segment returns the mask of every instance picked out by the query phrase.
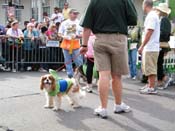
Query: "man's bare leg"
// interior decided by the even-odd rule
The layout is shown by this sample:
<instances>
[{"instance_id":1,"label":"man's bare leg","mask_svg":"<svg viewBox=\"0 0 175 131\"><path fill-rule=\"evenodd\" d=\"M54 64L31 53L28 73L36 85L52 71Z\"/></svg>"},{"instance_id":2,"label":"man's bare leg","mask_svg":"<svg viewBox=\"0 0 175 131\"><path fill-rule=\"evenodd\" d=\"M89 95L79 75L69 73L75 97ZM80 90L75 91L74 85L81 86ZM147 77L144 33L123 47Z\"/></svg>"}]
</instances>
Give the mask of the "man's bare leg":
<instances>
[{"instance_id":1,"label":"man's bare leg","mask_svg":"<svg viewBox=\"0 0 175 131\"><path fill-rule=\"evenodd\" d=\"M98 85L99 83L98 88L100 97L101 105L102 108L107 108L108 95L109 91L110 81L110 71L100 71L99 74L99 81Z\"/></svg>"},{"instance_id":2,"label":"man's bare leg","mask_svg":"<svg viewBox=\"0 0 175 131\"><path fill-rule=\"evenodd\" d=\"M122 97L122 88L121 75L116 75L112 74L112 86L113 94L115 98L115 103L118 105L120 105L122 100L121 101Z\"/></svg>"},{"instance_id":3,"label":"man's bare leg","mask_svg":"<svg viewBox=\"0 0 175 131\"><path fill-rule=\"evenodd\" d=\"M156 75L152 75L148 76L148 83L149 81L148 87L153 88L155 87Z\"/></svg>"}]
</instances>

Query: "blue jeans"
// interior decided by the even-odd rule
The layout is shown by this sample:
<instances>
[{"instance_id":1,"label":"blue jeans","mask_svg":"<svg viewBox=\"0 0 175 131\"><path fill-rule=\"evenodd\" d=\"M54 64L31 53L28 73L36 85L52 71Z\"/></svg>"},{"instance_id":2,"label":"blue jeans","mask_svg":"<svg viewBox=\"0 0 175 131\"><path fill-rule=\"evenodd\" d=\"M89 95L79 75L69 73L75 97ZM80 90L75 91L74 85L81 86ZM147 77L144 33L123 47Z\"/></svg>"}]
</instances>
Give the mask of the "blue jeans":
<instances>
[{"instance_id":1,"label":"blue jeans","mask_svg":"<svg viewBox=\"0 0 175 131\"><path fill-rule=\"evenodd\" d=\"M133 49L129 51L129 61L130 75L131 77L135 77L137 74L137 69L136 65L137 59L137 49Z\"/></svg>"},{"instance_id":2,"label":"blue jeans","mask_svg":"<svg viewBox=\"0 0 175 131\"><path fill-rule=\"evenodd\" d=\"M71 77L69 78L73 77L74 73L73 70L72 63L71 61L70 63L71 59L75 59L73 61L77 67L81 66L83 64L83 60L81 55L80 54L77 58L76 56L80 53L79 50L80 49L77 49L73 50L72 54L69 54L69 50L67 50L63 49L64 59L65 59L66 69L68 77Z\"/></svg>"}]
</instances>

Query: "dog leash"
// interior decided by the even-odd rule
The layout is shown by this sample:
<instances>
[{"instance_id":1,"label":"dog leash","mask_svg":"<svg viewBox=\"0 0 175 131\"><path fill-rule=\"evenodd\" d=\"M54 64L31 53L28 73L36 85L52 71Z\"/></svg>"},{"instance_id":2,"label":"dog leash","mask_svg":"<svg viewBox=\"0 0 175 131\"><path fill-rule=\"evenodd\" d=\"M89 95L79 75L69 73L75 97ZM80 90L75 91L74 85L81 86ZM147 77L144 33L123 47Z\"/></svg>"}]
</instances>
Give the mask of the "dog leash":
<instances>
[{"instance_id":1,"label":"dog leash","mask_svg":"<svg viewBox=\"0 0 175 131\"><path fill-rule=\"evenodd\" d=\"M81 55L80 53L78 54L74 57L68 61L63 65L56 70L57 72L61 71L65 66L66 68L66 65L70 64L70 63Z\"/></svg>"},{"instance_id":2,"label":"dog leash","mask_svg":"<svg viewBox=\"0 0 175 131\"><path fill-rule=\"evenodd\" d=\"M81 55L80 53L78 54L67 62L56 70L57 72L61 71L64 67L66 67L67 64L69 64L74 60ZM94 60L90 59L92 58L87 57L88 60L94 63Z\"/></svg>"}]
</instances>

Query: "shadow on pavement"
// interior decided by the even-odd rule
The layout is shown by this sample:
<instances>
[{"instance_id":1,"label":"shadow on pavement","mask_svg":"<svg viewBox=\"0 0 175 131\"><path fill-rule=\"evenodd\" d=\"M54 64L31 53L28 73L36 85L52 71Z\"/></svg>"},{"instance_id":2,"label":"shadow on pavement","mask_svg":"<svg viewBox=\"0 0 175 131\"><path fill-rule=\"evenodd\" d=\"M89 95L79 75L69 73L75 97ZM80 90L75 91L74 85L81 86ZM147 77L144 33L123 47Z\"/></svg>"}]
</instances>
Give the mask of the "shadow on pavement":
<instances>
[{"instance_id":1,"label":"shadow on pavement","mask_svg":"<svg viewBox=\"0 0 175 131\"><path fill-rule=\"evenodd\" d=\"M59 118L58 122L66 127L74 130L81 130L90 131L91 129L83 123L83 120L92 118L96 118L95 117L93 114L93 109L88 107L83 107L75 109L75 111L72 111L66 112L62 110L56 113L57 117ZM71 120L73 121L70 121Z\"/></svg>"}]
</instances>

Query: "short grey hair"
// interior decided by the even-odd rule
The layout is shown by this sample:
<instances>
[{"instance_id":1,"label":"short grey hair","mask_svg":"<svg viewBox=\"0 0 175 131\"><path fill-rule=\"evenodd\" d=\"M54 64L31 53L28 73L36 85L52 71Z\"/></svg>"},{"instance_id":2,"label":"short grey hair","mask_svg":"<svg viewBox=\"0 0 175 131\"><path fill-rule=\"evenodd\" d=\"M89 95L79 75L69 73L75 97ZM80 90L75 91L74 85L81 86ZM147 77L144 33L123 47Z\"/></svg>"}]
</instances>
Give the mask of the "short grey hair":
<instances>
[{"instance_id":1,"label":"short grey hair","mask_svg":"<svg viewBox=\"0 0 175 131\"><path fill-rule=\"evenodd\" d=\"M143 4L148 7L153 7L153 0L144 0Z\"/></svg>"}]
</instances>

